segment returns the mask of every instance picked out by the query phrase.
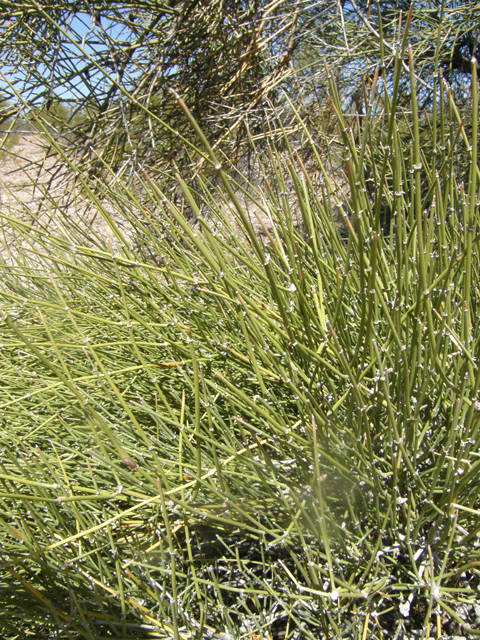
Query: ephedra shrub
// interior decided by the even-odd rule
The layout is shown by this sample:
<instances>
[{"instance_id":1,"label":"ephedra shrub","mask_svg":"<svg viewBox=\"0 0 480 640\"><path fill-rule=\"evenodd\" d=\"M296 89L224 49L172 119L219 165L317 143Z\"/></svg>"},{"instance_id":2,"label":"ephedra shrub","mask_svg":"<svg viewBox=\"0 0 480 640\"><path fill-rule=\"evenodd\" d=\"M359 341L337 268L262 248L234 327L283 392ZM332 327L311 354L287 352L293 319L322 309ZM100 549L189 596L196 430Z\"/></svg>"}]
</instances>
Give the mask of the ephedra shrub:
<instances>
[{"instance_id":1,"label":"ephedra shrub","mask_svg":"<svg viewBox=\"0 0 480 640\"><path fill-rule=\"evenodd\" d=\"M472 76L471 137L466 135L447 86L436 84L430 121L435 152L425 158L420 142L414 63L410 54L412 115L396 108L396 90L403 65L398 48L393 86L376 74L359 138L346 128L333 79L329 87L344 150L349 193L342 196L317 155L322 185L315 189L302 161L302 150L285 139L283 156L272 149L262 160L263 185L240 194L180 98L176 99L222 186L216 190L204 179L188 184L178 177L184 203L173 204L146 171L139 178L144 198L118 181L99 196L82 176L84 192L105 222L111 240L83 226L49 199L51 226L1 212L10 247L2 264L1 507L1 621L7 638L29 633L44 638L387 638L407 633L480 635L469 615L478 587L480 373L477 310L479 299L477 108L475 63ZM454 164L460 152L470 165L468 184L458 182ZM384 110L385 128L371 149L379 99ZM382 206L390 207L389 225L381 224ZM365 187L366 167L373 177L373 192ZM410 143L398 133L410 126Z\"/></svg>"}]
</instances>

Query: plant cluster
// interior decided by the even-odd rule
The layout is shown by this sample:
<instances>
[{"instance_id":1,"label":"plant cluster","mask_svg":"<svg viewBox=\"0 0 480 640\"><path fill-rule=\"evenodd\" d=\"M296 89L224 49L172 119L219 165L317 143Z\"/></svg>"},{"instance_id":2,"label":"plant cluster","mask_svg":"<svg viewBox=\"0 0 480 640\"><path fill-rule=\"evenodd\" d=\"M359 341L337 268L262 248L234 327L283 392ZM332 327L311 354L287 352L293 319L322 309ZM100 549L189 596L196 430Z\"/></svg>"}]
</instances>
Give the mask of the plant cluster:
<instances>
[{"instance_id":1,"label":"plant cluster","mask_svg":"<svg viewBox=\"0 0 480 640\"><path fill-rule=\"evenodd\" d=\"M57 229L1 212L10 238L1 267L2 349L0 501L1 552L0 619L6 637L112 638L385 638L416 631L423 637L439 636L446 621L474 637L480 634L459 613L459 606L478 601L480 370L478 366L480 338L475 320L480 296L478 236L477 97L476 65L472 63L471 137L467 135L448 87L436 82L430 121L434 151L426 157L421 146L413 53L405 56L406 34L396 55L392 88L383 70L374 75L359 132L351 133L332 75L328 88L341 136L349 194L344 203L302 119L290 105L321 172L320 188L314 188L301 154L285 134L283 156L273 146L260 158L263 186L239 192L182 99L175 95L177 107L202 144L198 151L218 177L218 187L202 176L190 184L176 176L184 199L174 204L146 170L139 176L144 198L119 179L95 184L79 172L84 190L112 232L112 243L70 218L53 197L45 193ZM408 66L412 100L412 118L396 105L404 61ZM454 157L460 147L468 159L468 183L459 182ZM373 149L372 127L380 102L385 113L385 126ZM412 145L406 148L400 130L410 127ZM44 132L51 145L64 153L47 128ZM264 229L260 236L253 230L252 215Z\"/></svg>"}]
</instances>

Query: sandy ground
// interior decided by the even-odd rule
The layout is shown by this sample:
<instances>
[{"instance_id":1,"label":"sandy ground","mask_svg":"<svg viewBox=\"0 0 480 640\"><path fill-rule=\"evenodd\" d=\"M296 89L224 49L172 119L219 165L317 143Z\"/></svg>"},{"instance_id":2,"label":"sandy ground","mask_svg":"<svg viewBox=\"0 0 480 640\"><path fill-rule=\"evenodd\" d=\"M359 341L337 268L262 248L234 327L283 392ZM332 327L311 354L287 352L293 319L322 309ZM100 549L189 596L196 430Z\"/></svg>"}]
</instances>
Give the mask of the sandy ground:
<instances>
[{"instance_id":1,"label":"sandy ground","mask_svg":"<svg viewBox=\"0 0 480 640\"><path fill-rule=\"evenodd\" d=\"M0 246L1 255L7 262L11 262L13 254L26 250L26 246L20 234L13 232L11 223L3 216L9 216L34 225L54 229L56 225L53 219L63 215L74 220L90 232L96 232L114 247L118 245L113 233L97 208L83 198L79 190L74 190L68 180L71 173L68 169L60 172L55 165L55 158L47 154L40 137L34 133L20 134L17 143L7 151L0 152L0 231L3 237ZM269 243L271 239L273 222L266 214L238 189L236 196L250 221L257 236ZM292 183L287 182L291 212L294 224L301 222ZM234 221L234 207L232 203L222 203L217 199L219 207L237 230L240 231ZM111 204L104 202L102 204L111 216L118 222L125 222ZM258 171L257 176L251 178L253 185L261 191L265 189ZM212 223L211 213L207 208L201 212ZM126 233L130 234L131 225L125 224Z\"/></svg>"},{"instance_id":2,"label":"sandy ground","mask_svg":"<svg viewBox=\"0 0 480 640\"><path fill-rule=\"evenodd\" d=\"M40 175L42 182L47 182L53 165L53 159L45 159L45 150L41 147L39 138L35 135L29 134L20 135L15 145L7 151L2 152L0 159L0 201L2 205L9 207L12 203L16 209L20 209L22 204L32 209L37 207L41 200L41 195L39 191L35 193L32 188L31 180ZM10 190L13 197L17 202L13 203L9 195Z\"/></svg>"},{"instance_id":3,"label":"sandy ground","mask_svg":"<svg viewBox=\"0 0 480 640\"><path fill-rule=\"evenodd\" d=\"M51 220L60 212L87 227L92 227L105 238L110 240L115 244L113 234L105 221L94 207L83 198L80 193L75 191L67 180L69 171L59 171L55 164L55 159L47 154L46 149L42 146L40 137L34 134L19 135L18 141L8 151L0 152L0 209L2 216L8 216L36 225L51 226L55 223ZM0 222L3 239L1 246L2 256L8 260L9 256L22 248L22 240L12 232L11 225L5 217L1 217ZM112 207L105 203L105 208L116 217ZM55 212L56 206L60 210Z\"/></svg>"},{"instance_id":4,"label":"sandy ground","mask_svg":"<svg viewBox=\"0 0 480 640\"><path fill-rule=\"evenodd\" d=\"M57 202L63 213L80 221L99 232L115 245L115 239L107 224L97 211L78 194L73 193L71 187L67 182L68 172L59 173L55 166L55 158L46 156L46 149L42 147L40 137L34 134L22 134L15 145L5 152L0 152L0 210L3 215L11 216L33 224L52 225L53 201ZM257 235L265 237L265 229L271 233L272 222L256 207L246 200L242 193L238 193L238 197L253 225ZM2 256L8 260L9 252L15 252L22 248L22 242L12 234L8 221L0 218L4 240L1 248ZM118 219L118 215L108 203L103 203L108 212ZM220 205L228 217L230 206L233 210L233 205Z\"/></svg>"}]
</instances>

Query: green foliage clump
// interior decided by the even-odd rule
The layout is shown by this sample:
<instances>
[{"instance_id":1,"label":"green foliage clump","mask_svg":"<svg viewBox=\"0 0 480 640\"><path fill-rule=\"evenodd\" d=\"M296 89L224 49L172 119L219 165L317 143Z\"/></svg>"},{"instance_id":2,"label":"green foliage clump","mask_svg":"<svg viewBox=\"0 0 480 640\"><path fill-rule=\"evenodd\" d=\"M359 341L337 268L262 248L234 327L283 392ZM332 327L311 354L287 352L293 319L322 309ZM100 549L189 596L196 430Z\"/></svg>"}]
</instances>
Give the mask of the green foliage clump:
<instances>
[{"instance_id":1,"label":"green foliage clump","mask_svg":"<svg viewBox=\"0 0 480 640\"><path fill-rule=\"evenodd\" d=\"M0 620L10 634L25 632L61 637L284 638L380 638L416 630L437 630L444 623L463 625L465 634L480 635L458 612L458 604L476 603L478 584L480 373L478 365L480 338L476 318L480 296L478 236L477 83L473 65L471 136L466 135L450 94L442 97L431 116L435 153L422 152L413 57L410 51L411 118L396 106L404 49L397 49L393 85L375 75L368 108L357 136L347 127L334 81L328 89L342 138L349 189L346 205L317 154L322 185L315 189L301 157L285 135L283 157L272 148L262 161L263 186L241 196L181 99L176 102L204 147L200 151L220 180L218 190L203 178L189 184L177 177L184 200L173 203L146 171L140 178L145 199L119 181L104 188L101 201L83 177L83 186L112 234L110 243L57 208L58 232L2 213L4 223L23 250L17 253L13 244L2 265L0 341L2 345L0 512L1 539ZM371 147L377 100L386 111L379 161ZM469 184L458 183L453 154L460 146L469 159ZM410 126L412 149L404 146L400 130ZM315 157L317 147L305 128L305 137ZM375 189L366 189L367 166ZM251 215L264 232L256 234Z\"/></svg>"}]
</instances>

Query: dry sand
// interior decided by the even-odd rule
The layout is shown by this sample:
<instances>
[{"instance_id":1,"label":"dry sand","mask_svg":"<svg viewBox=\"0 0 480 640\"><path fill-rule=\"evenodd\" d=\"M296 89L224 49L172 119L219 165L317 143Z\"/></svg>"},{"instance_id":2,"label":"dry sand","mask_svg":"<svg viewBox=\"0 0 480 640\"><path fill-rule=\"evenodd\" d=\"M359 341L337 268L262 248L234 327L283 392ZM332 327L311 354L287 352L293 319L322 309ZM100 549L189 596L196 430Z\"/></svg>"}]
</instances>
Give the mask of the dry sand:
<instances>
[{"instance_id":1,"label":"dry sand","mask_svg":"<svg viewBox=\"0 0 480 640\"><path fill-rule=\"evenodd\" d=\"M67 169L59 170L54 157L48 153L39 136L34 133L20 134L17 142L7 151L0 152L0 211L2 215L0 221L3 238L1 250L2 256L8 260L11 254L22 249L22 240L14 233L6 216L22 220L31 224L51 228L54 224L52 218L60 214L73 218L83 226L93 229L115 245L115 240L113 234L105 221L95 208L73 187L69 178L71 174ZM111 206L104 203L108 212L118 217Z\"/></svg>"}]
</instances>

